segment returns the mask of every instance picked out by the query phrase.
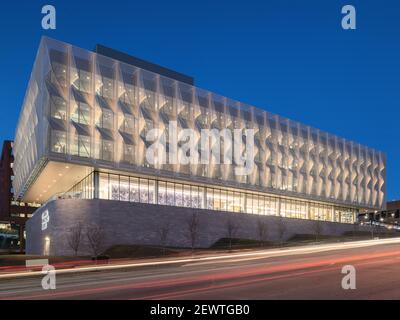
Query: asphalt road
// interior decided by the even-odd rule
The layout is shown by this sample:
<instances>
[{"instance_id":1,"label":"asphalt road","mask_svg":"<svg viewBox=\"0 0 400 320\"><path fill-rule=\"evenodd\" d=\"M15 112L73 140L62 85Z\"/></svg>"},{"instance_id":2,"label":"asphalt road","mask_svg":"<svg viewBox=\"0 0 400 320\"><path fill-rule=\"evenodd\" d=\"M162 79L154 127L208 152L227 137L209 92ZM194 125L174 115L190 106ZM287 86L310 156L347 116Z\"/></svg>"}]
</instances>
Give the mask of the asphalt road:
<instances>
[{"instance_id":1,"label":"asphalt road","mask_svg":"<svg viewBox=\"0 0 400 320\"><path fill-rule=\"evenodd\" d=\"M56 290L43 290L41 286L41 276L6 279L0 279L0 299L180 299L335 299L400 299L400 243L385 243L385 244L339 250L319 251L317 246L308 252L291 252L286 255L271 256L265 250L265 255L247 256L233 256L215 260L188 261L167 265L147 266L123 269L94 271L79 273L56 274ZM356 270L356 290L343 290L341 284L343 276L341 272L344 265L353 265Z\"/></svg>"}]
</instances>

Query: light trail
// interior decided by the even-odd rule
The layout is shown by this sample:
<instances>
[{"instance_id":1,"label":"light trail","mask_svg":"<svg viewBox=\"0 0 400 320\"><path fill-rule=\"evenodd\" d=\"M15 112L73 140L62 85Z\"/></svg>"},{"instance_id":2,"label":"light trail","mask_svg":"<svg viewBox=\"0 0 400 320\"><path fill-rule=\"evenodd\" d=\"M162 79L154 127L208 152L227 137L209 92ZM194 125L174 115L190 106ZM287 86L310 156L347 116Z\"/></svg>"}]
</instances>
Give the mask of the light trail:
<instances>
[{"instance_id":1,"label":"light trail","mask_svg":"<svg viewBox=\"0 0 400 320\"><path fill-rule=\"evenodd\" d=\"M210 286L178 291L152 295L143 296L139 297L131 298L128 300L165 300L179 298L192 294L201 293L218 290L237 287L250 285L253 284L259 284L270 281L285 279L289 279L295 277L312 275L325 272L335 271L342 268L338 265L336 266L327 267L320 266L320 269L316 269L301 271L290 272L288 273L276 275L262 277L262 278L239 280L241 279L234 278L235 280L228 283L222 284L214 284ZM382 264L382 262L392 262L392 259L384 259L377 261L371 261L358 263L354 264L358 266L363 266L377 264Z\"/></svg>"},{"instance_id":2,"label":"light trail","mask_svg":"<svg viewBox=\"0 0 400 320\"><path fill-rule=\"evenodd\" d=\"M304 262L297 262L273 266L263 266L251 267L244 271L243 269L221 270L211 273L208 271L203 274L195 276L184 276L181 278L176 278L161 280L140 281L135 283L107 284L102 286L83 288L63 289L63 291L38 293L25 295L4 293L0 295L0 300L19 299L48 299L67 298L99 294L103 294L109 292L128 290L136 290L157 289L157 291L169 290L174 287L195 286L200 286L202 287L183 290L175 289L176 291L154 294L143 295L134 299L170 299L194 293L206 292L212 290L242 286L264 282L291 278L295 276L304 276L341 269L340 263L346 263L350 262L358 266L376 264L381 264L386 261L393 262L393 257L400 257L400 253L396 250L395 252L389 251L385 253L365 254L353 255L349 257L335 258L335 257L322 260L318 258L314 258L310 261Z\"/></svg>"},{"instance_id":3,"label":"light trail","mask_svg":"<svg viewBox=\"0 0 400 320\"><path fill-rule=\"evenodd\" d=\"M270 257L287 256L294 254L307 254L330 251L337 250L344 250L364 247L368 247L389 244L400 244L400 238L393 238L391 239L382 239L348 242L336 244L314 245L305 246L287 249L269 250L256 251L243 253L235 253L202 257L197 257L169 260L163 260L144 262L131 263L107 265L99 265L93 266L61 269L55 270L56 274L62 274L82 272L99 271L122 269L152 266L170 265L184 263L193 263L201 261L216 261L225 259L250 258L259 257L266 258ZM37 276L43 275L41 271L28 271L26 272L8 273L0 274L0 279Z\"/></svg>"}]
</instances>

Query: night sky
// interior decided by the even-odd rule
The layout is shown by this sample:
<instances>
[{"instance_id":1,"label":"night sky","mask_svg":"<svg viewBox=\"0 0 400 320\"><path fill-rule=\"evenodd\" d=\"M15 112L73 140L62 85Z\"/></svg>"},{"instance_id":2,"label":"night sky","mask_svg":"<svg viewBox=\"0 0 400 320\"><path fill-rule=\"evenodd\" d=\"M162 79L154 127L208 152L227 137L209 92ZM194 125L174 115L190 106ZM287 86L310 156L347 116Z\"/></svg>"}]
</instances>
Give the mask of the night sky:
<instances>
[{"instance_id":1,"label":"night sky","mask_svg":"<svg viewBox=\"0 0 400 320\"><path fill-rule=\"evenodd\" d=\"M287 117L386 152L388 165L387 174L388 200L400 199L399 117L400 111L400 1L308 1L251 1L169 1L163 0L141 1L45 1L2 1L0 13L0 36L2 43L0 53L1 139L12 139L38 45L42 34L88 49L93 49L97 42L195 77L196 85L223 95ZM57 30L43 30L41 26L41 7L46 4L55 5L57 12ZM343 30L341 26L341 7L347 4L353 4L357 11L357 30Z\"/></svg>"}]
</instances>

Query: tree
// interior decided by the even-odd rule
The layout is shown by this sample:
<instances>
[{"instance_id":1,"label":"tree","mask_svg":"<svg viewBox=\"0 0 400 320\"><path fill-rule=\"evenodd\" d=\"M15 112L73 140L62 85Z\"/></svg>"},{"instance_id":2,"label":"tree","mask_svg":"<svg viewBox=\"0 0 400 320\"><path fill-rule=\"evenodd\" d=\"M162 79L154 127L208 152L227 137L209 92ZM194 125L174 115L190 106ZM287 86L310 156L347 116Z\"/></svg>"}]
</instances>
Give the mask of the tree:
<instances>
[{"instance_id":1,"label":"tree","mask_svg":"<svg viewBox=\"0 0 400 320\"><path fill-rule=\"evenodd\" d=\"M368 216L369 217L369 221L371 234L371 239L374 239L375 235L374 236L375 230L375 217L376 219L375 213L371 213L373 214Z\"/></svg>"},{"instance_id":2,"label":"tree","mask_svg":"<svg viewBox=\"0 0 400 320\"><path fill-rule=\"evenodd\" d=\"M160 227L158 231L158 232L160 239L160 244L162 245L163 251L163 255L167 254L166 253L166 245L168 237L169 232L170 230L170 226L168 222L166 225Z\"/></svg>"},{"instance_id":3,"label":"tree","mask_svg":"<svg viewBox=\"0 0 400 320\"><path fill-rule=\"evenodd\" d=\"M286 225L281 215L277 221L277 226L279 238L280 239L280 243L282 246L283 242L284 236L286 232Z\"/></svg>"},{"instance_id":4,"label":"tree","mask_svg":"<svg viewBox=\"0 0 400 320\"><path fill-rule=\"evenodd\" d=\"M331 232L333 236L337 236L338 227L339 227L338 223L336 222L331 222L329 225L330 232Z\"/></svg>"},{"instance_id":5,"label":"tree","mask_svg":"<svg viewBox=\"0 0 400 320\"><path fill-rule=\"evenodd\" d=\"M104 236L104 231L100 226L96 225L92 225L86 228L86 234L89 244L89 245L95 258L97 259L97 258L101 253L103 248Z\"/></svg>"},{"instance_id":6,"label":"tree","mask_svg":"<svg viewBox=\"0 0 400 320\"><path fill-rule=\"evenodd\" d=\"M315 241L318 242L320 234L321 234L322 230L322 226L321 221L318 216L316 220L313 221L313 229L315 236Z\"/></svg>"},{"instance_id":7,"label":"tree","mask_svg":"<svg viewBox=\"0 0 400 320\"><path fill-rule=\"evenodd\" d=\"M354 222L353 225L353 240L354 240L359 229L359 225L358 222Z\"/></svg>"},{"instance_id":8,"label":"tree","mask_svg":"<svg viewBox=\"0 0 400 320\"><path fill-rule=\"evenodd\" d=\"M371 237L371 239L375 239L374 238L375 224L371 219L370 225Z\"/></svg>"},{"instance_id":9,"label":"tree","mask_svg":"<svg viewBox=\"0 0 400 320\"><path fill-rule=\"evenodd\" d=\"M257 227L260 244L261 247L262 245L263 247L264 243L268 237L268 226L266 222L259 218L257 221Z\"/></svg>"},{"instance_id":10,"label":"tree","mask_svg":"<svg viewBox=\"0 0 400 320\"><path fill-rule=\"evenodd\" d=\"M69 246L73 251L75 256L79 255L78 254L79 248L81 243L83 227L81 222L79 222L70 228L67 237L67 242Z\"/></svg>"},{"instance_id":11,"label":"tree","mask_svg":"<svg viewBox=\"0 0 400 320\"><path fill-rule=\"evenodd\" d=\"M236 234L238 229L238 225L237 224L233 219L229 218L228 219L226 224L228 239L229 237L229 250L233 249L232 248L232 238L234 238Z\"/></svg>"},{"instance_id":12,"label":"tree","mask_svg":"<svg viewBox=\"0 0 400 320\"><path fill-rule=\"evenodd\" d=\"M197 213L193 213L187 220L186 223L187 229L187 233L191 244L192 254L194 253L194 249L198 236L199 219Z\"/></svg>"}]
</instances>

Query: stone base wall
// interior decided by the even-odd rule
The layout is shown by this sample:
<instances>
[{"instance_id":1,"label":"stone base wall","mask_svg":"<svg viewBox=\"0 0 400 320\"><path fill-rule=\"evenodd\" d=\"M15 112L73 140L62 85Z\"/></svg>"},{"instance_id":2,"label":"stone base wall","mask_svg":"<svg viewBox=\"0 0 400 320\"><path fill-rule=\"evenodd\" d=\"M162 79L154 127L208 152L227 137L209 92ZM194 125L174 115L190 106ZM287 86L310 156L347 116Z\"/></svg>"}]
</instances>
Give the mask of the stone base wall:
<instances>
[{"instance_id":1,"label":"stone base wall","mask_svg":"<svg viewBox=\"0 0 400 320\"><path fill-rule=\"evenodd\" d=\"M307 220L224 212L207 210L136 203L106 200L93 200L63 199L51 201L37 210L31 219L27 222L26 229L27 234L26 249L27 254L36 254L41 255L45 254L46 239L49 255L73 255L73 251L68 244L68 240L71 235L70 228L81 222L84 229L98 224L101 228L103 235L102 247L104 250L114 245L128 245L132 244L153 245L161 245L160 227L168 227L168 236L165 245L173 247L190 247L191 243L188 222L194 213L198 216L198 234L195 246L199 248L207 248L220 239L228 237L228 223L237 227L233 237L247 239L259 240L259 221L264 221L267 226L267 241L280 241L280 227L283 223L285 227L284 239L288 239L295 234L315 234L316 221ZM339 235L346 231L353 231L353 225L330 222L319 222L320 235ZM82 240L79 252L80 255L87 255L92 253L84 230L82 236ZM45 210L50 214L46 229L42 231L42 217Z\"/></svg>"}]
</instances>

